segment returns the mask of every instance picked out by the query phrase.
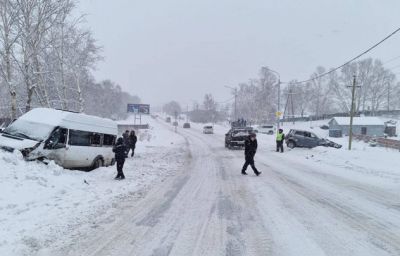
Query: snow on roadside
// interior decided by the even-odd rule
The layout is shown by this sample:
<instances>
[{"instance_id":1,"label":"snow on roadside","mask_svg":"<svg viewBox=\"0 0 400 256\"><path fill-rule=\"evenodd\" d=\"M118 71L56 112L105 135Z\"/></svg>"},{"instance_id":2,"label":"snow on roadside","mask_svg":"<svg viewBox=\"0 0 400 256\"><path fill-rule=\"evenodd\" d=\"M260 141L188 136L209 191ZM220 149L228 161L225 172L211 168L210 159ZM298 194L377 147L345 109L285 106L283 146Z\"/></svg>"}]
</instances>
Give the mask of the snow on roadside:
<instances>
[{"instance_id":1,"label":"snow on roadside","mask_svg":"<svg viewBox=\"0 0 400 256\"><path fill-rule=\"evenodd\" d=\"M148 189L173 174L183 166L185 159L185 142L183 138L155 122L149 119L151 127L149 131L139 133L139 139L135 157L127 160L124 168L127 179L123 181L112 180L116 174L115 166L102 168L89 172L66 170L52 163L48 165L34 162L25 162L19 153L12 153L0 152L0 255L31 255L58 240L65 240L74 235L72 231L79 227L86 226L93 229L102 222L113 222L117 211L118 203L127 200L143 197Z\"/></svg>"}]
</instances>

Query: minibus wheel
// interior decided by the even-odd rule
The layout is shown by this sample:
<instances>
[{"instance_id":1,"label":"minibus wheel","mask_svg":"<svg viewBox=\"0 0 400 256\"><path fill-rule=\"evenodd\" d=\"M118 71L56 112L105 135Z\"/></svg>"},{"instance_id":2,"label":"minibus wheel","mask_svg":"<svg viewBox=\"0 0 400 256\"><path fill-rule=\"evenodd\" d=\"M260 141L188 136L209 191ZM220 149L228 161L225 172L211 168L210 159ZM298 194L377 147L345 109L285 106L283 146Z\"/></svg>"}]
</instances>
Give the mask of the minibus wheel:
<instances>
[{"instance_id":1,"label":"minibus wheel","mask_svg":"<svg viewBox=\"0 0 400 256\"><path fill-rule=\"evenodd\" d=\"M92 170L99 168L103 166L103 160L100 158L96 158L93 165L93 169Z\"/></svg>"}]
</instances>

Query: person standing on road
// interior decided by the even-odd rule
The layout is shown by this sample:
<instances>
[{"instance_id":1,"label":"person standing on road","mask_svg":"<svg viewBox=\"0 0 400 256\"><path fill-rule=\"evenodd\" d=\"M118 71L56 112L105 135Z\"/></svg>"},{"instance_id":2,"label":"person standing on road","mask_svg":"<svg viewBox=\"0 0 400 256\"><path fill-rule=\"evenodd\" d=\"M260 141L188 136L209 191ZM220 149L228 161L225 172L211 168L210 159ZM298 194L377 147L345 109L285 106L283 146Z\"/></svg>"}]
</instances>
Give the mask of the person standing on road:
<instances>
[{"instance_id":1,"label":"person standing on road","mask_svg":"<svg viewBox=\"0 0 400 256\"><path fill-rule=\"evenodd\" d=\"M254 162L254 157L256 153L258 145L257 142L256 135L255 133L251 133L245 142L245 162L242 169L242 175L247 175L246 170L249 165L250 165L256 175L258 176L262 173L256 169Z\"/></svg>"},{"instance_id":2,"label":"person standing on road","mask_svg":"<svg viewBox=\"0 0 400 256\"><path fill-rule=\"evenodd\" d=\"M126 158L128 157L129 145L129 130L126 130L122 135L123 140L123 144L124 144L127 151L126 152Z\"/></svg>"},{"instance_id":3,"label":"person standing on road","mask_svg":"<svg viewBox=\"0 0 400 256\"><path fill-rule=\"evenodd\" d=\"M282 154L284 151L283 145L285 137L285 136L282 129L279 129L279 130L276 136L276 152L279 152L279 149Z\"/></svg>"},{"instance_id":4,"label":"person standing on road","mask_svg":"<svg viewBox=\"0 0 400 256\"><path fill-rule=\"evenodd\" d=\"M127 150L129 155L129 151L132 150L131 157L135 156L134 155L134 153L137 141L137 135L136 137L135 132L133 129L130 133L129 138L129 148Z\"/></svg>"},{"instance_id":5,"label":"person standing on road","mask_svg":"<svg viewBox=\"0 0 400 256\"><path fill-rule=\"evenodd\" d=\"M123 168L126 156L126 146L125 146L123 138L119 137L121 138L118 138L116 143L114 147L113 146L113 151L115 154L115 159L117 166L117 176L114 178L117 180L121 180L125 179L124 173L123 172Z\"/></svg>"}]
</instances>

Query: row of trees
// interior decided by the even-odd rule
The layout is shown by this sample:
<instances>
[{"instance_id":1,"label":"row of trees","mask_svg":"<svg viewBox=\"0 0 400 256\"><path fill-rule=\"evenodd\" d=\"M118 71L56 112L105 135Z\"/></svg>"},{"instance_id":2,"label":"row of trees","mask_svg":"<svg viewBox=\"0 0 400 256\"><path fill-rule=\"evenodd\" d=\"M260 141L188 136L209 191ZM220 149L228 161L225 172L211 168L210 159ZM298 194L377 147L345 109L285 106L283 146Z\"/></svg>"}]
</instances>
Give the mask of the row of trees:
<instances>
[{"instance_id":1,"label":"row of trees","mask_svg":"<svg viewBox=\"0 0 400 256\"><path fill-rule=\"evenodd\" d=\"M390 70L384 67L380 60L369 58L348 64L338 71L332 72L328 75L320 77L319 76L328 70L323 67L317 67L315 72L310 77L311 81L304 83L299 83L295 80L291 81L287 84L282 84L281 101L280 111L286 110L285 117L310 115L317 116L340 112L349 113L351 106L351 86L353 82L353 76L356 76L357 87L355 96L356 100L355 104L356 110L359 113L367 111L373 114L382 109L396 109L400 108L400 84L396 79L396 75ZM271 71L266 67L260 69L259 78L251 79L246 83L239 84L237 106L237 116L246 118L253 121L264 122L270 122L275 120L275 114L278 108L278 79L276 74Z\"/></svg>"},{"instance_id":2,"label":"row of trees","mask_svg":"<svg viewBox=\"0 0 400 256\"><path fill-rule=\"evenodd\" d=\"M109 81L95 83L91 74L97 63L101 59L100 51L90 31L83 28L83 17L77 17L73 15L77 0L0 0L0 114L14 118L36 106L58 108L66 110L83 111L110 117L113 115L106 108L112 109L121 103L120 99L138 101L139 99L122 92L120 88Z\"/></svg>"},{"instance_id":3,"label":"row of trees","mask_svg":"<svg viewBox=\"0 0 400 256\"><path fill-rule=\"evenodd\" d=\"M374 114L379 110L399 109L400 105L400 83L397 81L396 76L392 71L384 67L380 60L369 58L348 64L340 70L329 74L329 75L314 79L305 84L298 84L295 80L290 82L284 93L292 93L293 104L295 114L300 115L306 113L318 116L326 114L338 112L349 113L351 108L351 88L353 81L353 76L356 75L355 108L356 112L362 113L367 111ZM326 72L326 68L318 67L311 77L314 78Z\"/></svg>"}]
</instances>

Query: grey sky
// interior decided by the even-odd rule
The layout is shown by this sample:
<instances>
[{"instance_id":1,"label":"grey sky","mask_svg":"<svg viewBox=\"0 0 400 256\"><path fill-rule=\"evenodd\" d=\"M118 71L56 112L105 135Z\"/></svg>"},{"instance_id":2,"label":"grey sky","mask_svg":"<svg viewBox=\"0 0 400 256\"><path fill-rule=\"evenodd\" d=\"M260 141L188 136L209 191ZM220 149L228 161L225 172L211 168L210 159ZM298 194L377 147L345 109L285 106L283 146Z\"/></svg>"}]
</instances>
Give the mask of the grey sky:
<instances>
[{"instance_id":1,"label":"grey sky","mask_svg":"<svg viewBox=\"0 0 400 256\"><path fill-rule=\"evenodd\" d=\"M87 21L100 45L104 47L105 62L100 63L95 75L98 80L108 78L118 83L126 90L141 97L145 103L161 104L174 98L184 104L191 104L192 100L202 100L204 93L213 93L217 101L230 98L229 90L224 85L234 86L258 75L258 71L261 66L267 66L279 72L282 80L299 79L307 79L319 64L328 68L338 65L367 48L400 26L400 1L396 0L273 0L200 0L196 1L184 0L81 0L78 11L88 14ZM400 33L368 56L378 57L385 61L400 55ZM400 59L390 63L389 67L400 65Z\"/></svg>"}]
</instances>

